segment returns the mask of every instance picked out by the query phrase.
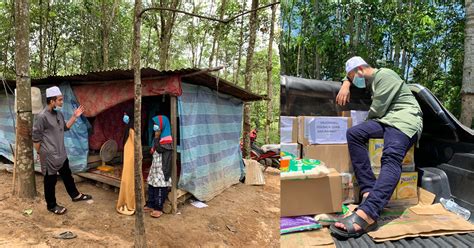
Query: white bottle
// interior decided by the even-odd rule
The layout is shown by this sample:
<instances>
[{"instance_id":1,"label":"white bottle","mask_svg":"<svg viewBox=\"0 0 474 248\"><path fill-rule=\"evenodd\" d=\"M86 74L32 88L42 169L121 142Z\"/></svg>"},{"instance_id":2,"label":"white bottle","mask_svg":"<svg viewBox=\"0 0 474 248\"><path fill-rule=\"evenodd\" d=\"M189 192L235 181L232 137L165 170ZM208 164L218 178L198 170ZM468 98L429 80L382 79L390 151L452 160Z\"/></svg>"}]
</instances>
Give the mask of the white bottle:
<instances>
[{"instance_id":1,"label":"white bottle","mask_svg":"<svg viewBox=\"0 0 474 248\"><path fill-rule=\"evenodd\" d=\"M440 199L440 203L449 211L454 213L460 216L466 220L469 220L471 213L470 211L460 206L456 203L455 203L453 199L445 199L441 197Z\"/></svg>"}]
</instances>

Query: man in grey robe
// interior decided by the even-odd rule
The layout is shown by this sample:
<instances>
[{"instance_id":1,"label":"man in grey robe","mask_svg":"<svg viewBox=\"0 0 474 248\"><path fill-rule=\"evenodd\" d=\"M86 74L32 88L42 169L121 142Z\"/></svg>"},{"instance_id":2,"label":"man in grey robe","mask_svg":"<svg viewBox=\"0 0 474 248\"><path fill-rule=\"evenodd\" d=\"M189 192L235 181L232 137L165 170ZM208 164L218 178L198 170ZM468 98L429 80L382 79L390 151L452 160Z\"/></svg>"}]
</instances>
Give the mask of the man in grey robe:
<instances>
[{"instance_id":1,"label":"man in grey robe","mask_svg":"<svg viewBox=\"0 0 474 248\"><path fill-rule=\"evenodd\" d=\"M69 130L75 122L82 114L84 111L83 105L75 110L73 115L70 120L66 123L63 115L61 111L64 99L59 88L55 86L47 89L46 92L47 105L36 117L33 129L32 139L34 144L35 149L39 156L41 165L41 169L44 176L44 193L47 204L47 209L56 214L64 214L67 209L57 204L55 194L55 188L57 181L58 172L64 183L66 189L73 202L92 199L90 195L81 193L77 190L69 165L64 142L64 132Z\"/></svg>"}]
</instances>

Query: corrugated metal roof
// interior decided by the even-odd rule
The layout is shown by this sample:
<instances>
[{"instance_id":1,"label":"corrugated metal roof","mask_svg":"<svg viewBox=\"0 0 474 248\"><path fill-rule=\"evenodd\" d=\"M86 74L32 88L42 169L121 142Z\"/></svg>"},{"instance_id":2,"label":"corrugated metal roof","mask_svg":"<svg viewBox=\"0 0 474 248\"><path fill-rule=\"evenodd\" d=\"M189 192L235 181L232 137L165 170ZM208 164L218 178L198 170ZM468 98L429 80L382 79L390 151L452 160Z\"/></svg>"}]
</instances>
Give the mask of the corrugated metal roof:
<instances>
[{"instance_id":1,"label":"corrugated metal roof","mask_svg":"<svg viewBox=\"0 0 474 248\"><path fill-rule=\"evenodd\" d=\"M198 74L194 74L202 71L206 69L192 68L187 68L175 70L169 70L161 71L151 68L142 68L141 71L142 79L166 77L176 75L182 76L184 82L196 85L202 85L225 94L231 95L244 101L257 101L265 99L262 96L255 94L240 87L224 79L211 74L210 72L205 72ZM58 84L64 82L69 82L73 85L76 84L93 83L108 82L120 80L133 80L133 70L129 69L113 69L109 70L96 71L80 74L47 76L47 77L31 80L32 86L43 85Z\"/></svg>"},{"instance_id":2,"label":"corrugated metal roof","mask_svg":"<svg viewBox=\"0 0 474 248\"><path fill-rule=\"evenodd\" d=\"M354 248L375 247L377 248L382 247L387 247L391 248L396 247L402 247L411 248L415 247L438 248L445 248L449 247L464 248L469 248L474 247L474 233L469 233L467 234L460 234L448 235L433 237L426 237L406 238L401 240L395 241L388 241L381 243L376 243L366 234L356 239L353 238L345 240L338 240L334 238L335 243L336 247L341 248Z\"/></svg>"}]
</instances>

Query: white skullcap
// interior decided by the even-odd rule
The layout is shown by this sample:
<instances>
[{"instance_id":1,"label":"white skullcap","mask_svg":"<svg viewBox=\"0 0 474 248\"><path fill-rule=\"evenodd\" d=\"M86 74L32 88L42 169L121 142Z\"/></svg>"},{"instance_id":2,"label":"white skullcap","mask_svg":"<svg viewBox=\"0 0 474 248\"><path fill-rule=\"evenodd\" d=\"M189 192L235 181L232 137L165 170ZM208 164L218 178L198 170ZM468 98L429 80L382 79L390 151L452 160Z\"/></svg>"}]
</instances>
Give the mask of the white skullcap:
<instances>
[{"instance_id":1,"label":"white skullcap","mask_svg":"<svg viewBox=\"0 0 474 248\"><path fill-rule=\"evenodd\" d=\"M50 97L61 96L62 94L59 88L60 87L54 86L53 87L47 88L46 91L46 97L48 98Z\"/></svg>"},{"instance_id":2,"label":"white skullcap","mask_svg":"<svg viewBox=\"0 0 474 248\"><path fill-rule=\"evenodd\" d=\"M362 58L358 56L355 56L346 61L346 74L347 74L356 68L360 66L368 65Z\"/></svg>"}]
</instances>

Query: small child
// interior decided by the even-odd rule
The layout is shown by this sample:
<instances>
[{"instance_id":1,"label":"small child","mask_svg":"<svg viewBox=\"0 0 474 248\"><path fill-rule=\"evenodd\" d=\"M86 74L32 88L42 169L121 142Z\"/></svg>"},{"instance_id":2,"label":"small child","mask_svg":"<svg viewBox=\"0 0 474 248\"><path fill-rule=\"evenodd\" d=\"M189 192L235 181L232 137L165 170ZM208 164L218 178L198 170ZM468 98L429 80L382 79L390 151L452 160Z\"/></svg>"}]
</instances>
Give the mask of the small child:
<instances>
[{"instance_id":1,"label":"small child","mask_svg":"<svg viewBox=\"0 0 474 248\"><path fill-rule=\"evenodd\" d=\"M144 208L144 212L150 212L151 217L158 218L163 214L163 206L171 186L171 179L170 175L171 169L172 144L160 144L161 129L159 125L155 124L153 128L155 132L155 136L152 149L153 159L147 180L148 182L148 200Z\"/></svg>"}]
</instances>

